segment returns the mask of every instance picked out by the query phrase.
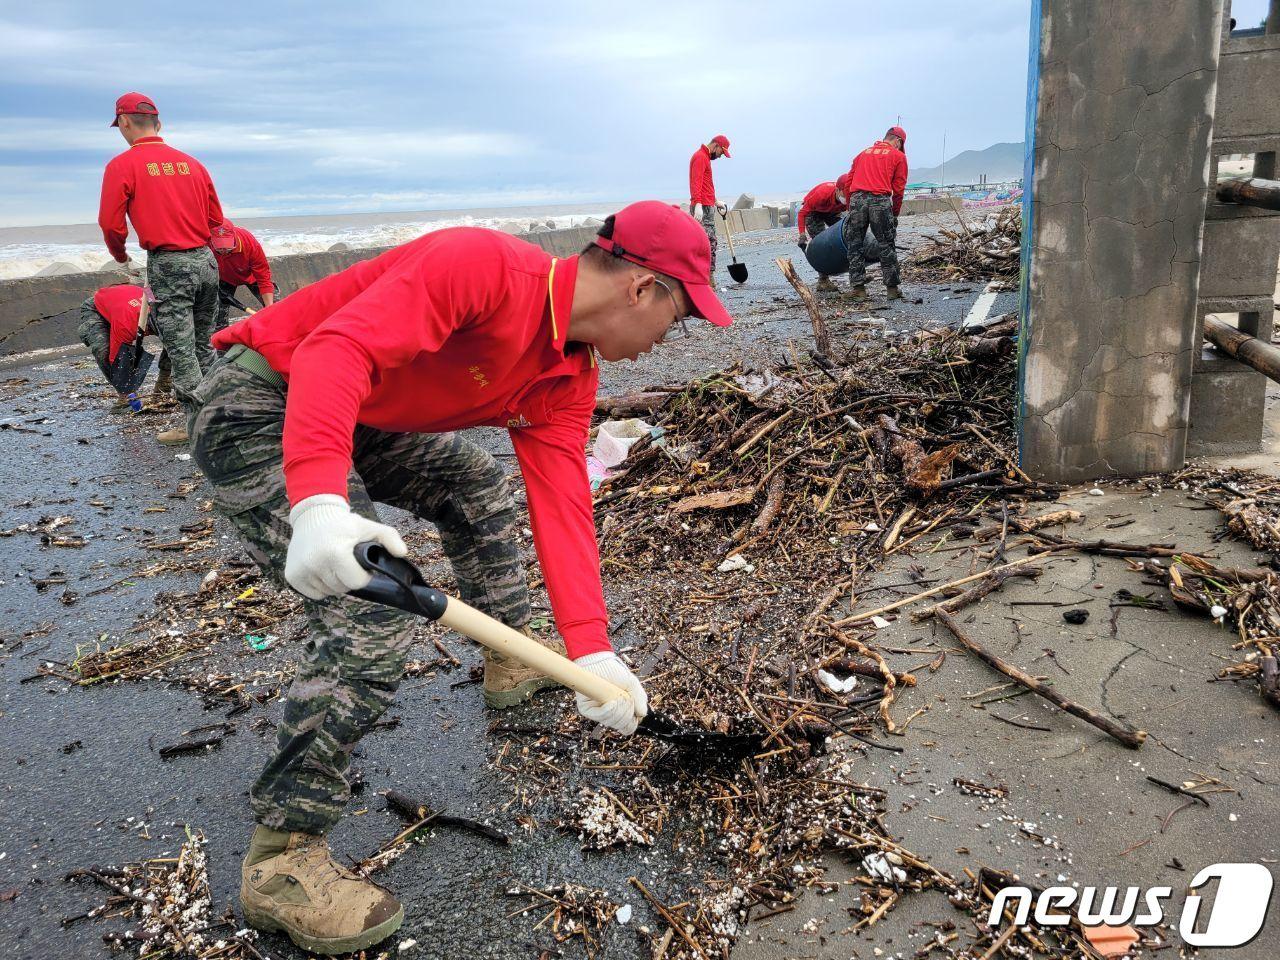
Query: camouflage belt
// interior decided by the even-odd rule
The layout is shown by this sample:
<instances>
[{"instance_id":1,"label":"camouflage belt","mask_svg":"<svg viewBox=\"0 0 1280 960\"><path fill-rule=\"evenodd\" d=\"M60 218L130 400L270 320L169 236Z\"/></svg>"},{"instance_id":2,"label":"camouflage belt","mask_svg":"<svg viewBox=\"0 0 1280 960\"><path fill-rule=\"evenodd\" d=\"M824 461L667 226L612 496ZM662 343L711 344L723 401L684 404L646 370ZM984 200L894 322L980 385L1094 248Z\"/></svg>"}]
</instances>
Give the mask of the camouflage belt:
<instances>
[{"instance_id":1,"label":"camouflage belt","mask_svg":"<svg viewBox=\"0 0 1280 960\"><path fill-rule=\"evenodd\" d=\"M236 364L254 374L266 383L283 391L286 389L286 383L282 376L272 368L262 355L242 344L237 344L228 351L226 358L228 362Z\"/></svg>"}]
</instances>

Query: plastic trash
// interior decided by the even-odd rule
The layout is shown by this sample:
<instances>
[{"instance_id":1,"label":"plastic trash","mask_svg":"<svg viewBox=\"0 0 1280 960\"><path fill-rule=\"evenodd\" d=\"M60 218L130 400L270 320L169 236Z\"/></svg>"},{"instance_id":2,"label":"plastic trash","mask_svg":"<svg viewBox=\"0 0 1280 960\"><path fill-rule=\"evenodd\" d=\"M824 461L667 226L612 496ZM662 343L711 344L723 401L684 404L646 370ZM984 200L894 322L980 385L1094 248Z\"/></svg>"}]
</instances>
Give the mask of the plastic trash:
<instances>
[{"instance_id":1,"label":"plastic trash","mask_svg":"<svg viewBox=\"0 0 1280 960\"><path fill-rule=\"evenodd\" d=\"M653 435L655 428L650 424L638 418L630 418L622 420L610 420L600 425L591 453L607 468L616 467L624 461L631 446L644 436Z\"/></svg>"},{"instance_id":2,"label":"plastic trash","mask_svg":"<svg viewBox=\"0 0 1280 960\"><path fill-rule=\"evenodd\" d=\"M245 640L248 646L255 651L264 651L271 647L274 642L277 638L273 635L257 636L259 635L245 634Z\"/></svg>"},{"instance_id":3,"label":"plastic trash","mask_svg":"<svg viewBox=\"0 0 1280 960\"><path fill-rule=\"evenodd\" d=\"M1119 957L1127 953L1132 945L1139 940L1139 936L1134 928L1129 925L1118 926L1098 925L1084 928L1085 935L1094 949L1104 957Z\"/></svg>"},{"instance_id":4,"label":"plastic trash","mask_svg":"<svg viewBox=\"0 0 1280 960\"><path fill-rule=\"evenodd\" d=\"M135 392L130 392L126 398L129 407L133 412L137 413L142 411L142 402Z\"/></svg>"},{"instance_id":5,"label":"plastic trash","mask_svg":"<svg viewBox=\"0 0 1280 960\"><path fill-rule=\"evenodd\" d=\"M857 686L857 676L851 676L843 680L825 670L820 669L817 674L820 681L834 693L841 694L852 692Z\"/></svg>"},{"instance_id":6,"label":"plastic trash","mask_svg":"<svg viewBox=\"0 0 1280 960\"><path fill-rule=\"evenodd\" d=\"M606 478L612 474L602 461L593 455L588 454L586 457L586 464L588 477L592 491L596 491Z\"/></svg>"}]
</instances>

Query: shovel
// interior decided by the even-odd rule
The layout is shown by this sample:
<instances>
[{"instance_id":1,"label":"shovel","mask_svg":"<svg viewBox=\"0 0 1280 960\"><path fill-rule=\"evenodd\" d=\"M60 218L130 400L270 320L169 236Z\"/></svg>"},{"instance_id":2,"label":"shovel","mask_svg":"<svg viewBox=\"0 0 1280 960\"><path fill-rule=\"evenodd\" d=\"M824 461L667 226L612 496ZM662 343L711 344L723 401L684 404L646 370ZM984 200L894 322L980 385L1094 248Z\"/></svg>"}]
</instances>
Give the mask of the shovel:
<instances>
[{"instance_id":1,"label":"shovel","mask_svg":"<svg viewBox=\"0 0 1280 960\"><path fill-rule=\"evenodd\" d=\"M372 580L364 589L352 591L352 595L436 620L501 655L512 658L601 704L627 695L625 691L534 640L479 611L460 600L427 585L420 571L408 560L393 557L379 544L367 542L356 545L355 556L362 567L372 573ZM639 724L637 732L669 742L686 751L695 751L722 758L742 757L763 750L763 734L729 734L683 727L669 717L651 708Z\"/></svg>"},{"instance_id":2,"label":"shovel","mask_svg":"<svg viewBox=\"0 0 1280 960\"><path fill-rule=\"evenodd\" d=\"M728 267L728 271L732 279L739 284L744 283L748 277L748 269L746 265L737 261L732 239L732 235L728 218L726 213L723 217L726 230L726 235L732 259L731 263Z\"/></svg>"}]
</instances>

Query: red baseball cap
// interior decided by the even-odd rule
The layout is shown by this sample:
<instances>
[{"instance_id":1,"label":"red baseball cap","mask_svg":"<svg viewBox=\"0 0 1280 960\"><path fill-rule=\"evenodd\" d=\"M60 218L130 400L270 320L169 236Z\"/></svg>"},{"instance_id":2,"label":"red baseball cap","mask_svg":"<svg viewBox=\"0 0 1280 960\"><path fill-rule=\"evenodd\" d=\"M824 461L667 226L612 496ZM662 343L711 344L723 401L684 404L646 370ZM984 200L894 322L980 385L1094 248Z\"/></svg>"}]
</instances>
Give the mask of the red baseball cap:
<instances>
[{"instance_id":1,"label":"red baseball cap","mask_svg":"<svg viewBox=\"0 0 1280 960\"><path fill-rule=\"evenodd\" d=\"M693 306L696 315L720 327L731 325L732 319L709 284L711 257L709 240L701 224L679 208L660 201L641 201L628 205L613 216L612 237L597 236L593 242L601 248L629 261L667 275L680 281Z\"/></svg>"},{"instance_id":2,"label":"red baseball cap","mask_svg":"<svg viewBox=\"0 0 1280 960\"><path fill-rule=\"evenodd\" d=\"M713 137L712 142L719 144L724 150L724 155L727 157L731 157L729 152L730 142L728 138L725 135L721 134Z\"/></svg>"},{"instance_id":3,"label":"red baseball cap","mask_svg":"<svg viewBox=\"0 0 1280 960\"><path fill-rule=\"evenodd\" d=\"M892 135L897 137L901 140L903 148L905 151L906 135L905 130L901 127L896 125L890 128L887 135Z\"/></svg>"},{"instance_id":4,"label":"red baseball cap","mask_svg":"<svg viewBox=\"0 0 1280 960\"><path fill-rule=\"evenodd\" d=\"M158 116L158 110L152 99L144 94L136 92L129 92L118 98L115 107L116 118L110 126L118 127L118 117L123 114L144 114Z\"/></svg>"},{"instance_id":5,"label":"red baseball cap","mask_svg":"<svg viewBox=\"0 0 1280 960\"><path fill-rule=\"evenodd\" d=\"M848 192L848 186L850 179L850 172L845 172L838 177L835 181L836 188L844 192Z\"/></svg>"},{"instance_id":6,"label":"red baseball cap","mask_svg":"<svg viewBox=\"0 0 1280 960\"><path fill-rule=\"evenodd\" d=\"M225 219L222 223L211 231L210 248L216 253L225 253L233 251L237 244L234 227L230 219Z\"/></svg>"}]
</instances>

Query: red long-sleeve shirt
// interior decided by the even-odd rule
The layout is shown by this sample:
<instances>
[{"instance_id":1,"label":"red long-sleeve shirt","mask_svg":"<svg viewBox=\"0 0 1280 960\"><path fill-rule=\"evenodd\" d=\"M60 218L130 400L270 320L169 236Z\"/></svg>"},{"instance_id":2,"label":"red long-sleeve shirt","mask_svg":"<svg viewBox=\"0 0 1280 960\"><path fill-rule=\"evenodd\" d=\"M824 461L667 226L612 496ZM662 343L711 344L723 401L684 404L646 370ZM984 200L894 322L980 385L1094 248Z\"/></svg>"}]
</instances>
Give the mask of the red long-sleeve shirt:
<instances>
[{"instance_id":1,"label":"red long-sleeve shirt","mask_svg":"<svg viewBox=\"0 0 1280 960\"><path fill-rule=\"evenodd\" d=\"M904 153L882 139L857 155L851 164L849 192L861 191L884 195L892 194L894 216L898 215L902 205L908 170L907 160Z\"/></svg>"},{"instance_id":2,"label":"red long-sleeve shirt","mask_svg":"<svg viewBox=\"0 0 1280 960\"><path fill-rule=\"evenodd\" d=\"M711 159L709 151L706 145L701 145L691 158L689 174L690 186L690 204L700 204L704 206L715 206L716 198L711 167Z\"/></svg>"},{"instance_id":3,"label":"red long-sleeve shirt","mask_svg":"<svg viewBox=\"0 0 1280 960\"><path fill-rule=\"evenodd\" d=\"M499 232L475 228L438 230L309 286L214 335L213 344L221 350L242 342L258 352L289 382L283 435L285 484L292 505L314 494L346 494L356 424L387 431L436 433L483 425L507 427L524 477L535 544L558 628L572 657L610 649L584 451L599 377L591 347L566 342L578 266L577 257L556 260L536 246Z\"/></svg>"},{"instance_id":4,"label":"red long-sleeve shirt","mask_svg":"<svg viewBox=\"0 0 1280 960\"><path fill-rule=\"evenodd\" d=\"M270 267L262 246L248 230L239 226L233 226L236 243L235 248L227 253L217 255L220 280L234 286L257 286L260 296L275 290Z\"/></svg>"},{"instance_id":5,"label":"red long-sleeve shirt","mask_svg":"<svg viewBox=\"0 0 1280 960\"><path fill-rule=\"evenodd\" d=\"M836 181L828 181L815 186L804 198L797 215L797 221L798 231L801 237L806 235L805 218L811 213L827 213L842 212L848 209L848 201L840 202L836 197Z\"/></svg>"},{"instance_id":6,"label":"red long-sleeve shirt","mask_svg":"<svg viewBox=\"0 0 1280 960\"><path fill-rule=\"evenodd\" d=\"M136 339L138 332L138 322L144 295L143 287L137 285L121 284L98 289L93 298L94 309L110 324L108 362L114 362L121 346Z\"/></svg>"},{"instance_id":7,"label":"red long-sleeve shirt","mask_svg":"<svg viewBox=\"0 0 1280 960\"><path fill-rule=\"evenodd\" d=\"M109 251L118 262L126 262L127 216L143 250L185 250L207 245L212 231L224 218L213 183L204 167L195 159L169 146L158 136L140 138L127 150L110 160L104 172L98 221Z\"/></svg>"}]
</instances>

